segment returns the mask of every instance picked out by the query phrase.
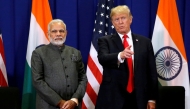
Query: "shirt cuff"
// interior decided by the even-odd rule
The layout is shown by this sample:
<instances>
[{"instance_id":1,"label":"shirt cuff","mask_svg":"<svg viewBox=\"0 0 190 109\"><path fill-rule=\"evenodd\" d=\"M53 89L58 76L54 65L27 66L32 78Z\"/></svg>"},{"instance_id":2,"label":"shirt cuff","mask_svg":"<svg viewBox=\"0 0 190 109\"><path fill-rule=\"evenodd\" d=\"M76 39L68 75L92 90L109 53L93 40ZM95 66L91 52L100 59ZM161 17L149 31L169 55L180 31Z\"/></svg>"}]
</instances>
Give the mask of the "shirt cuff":
<instances>
[{"instance_id":1,"label":"shirt cuff","mask_svg":"<svg viewBox=\"0 0 190 109\"><path fill-rule=\"evenodd\" d=\"M124 62L124 59L121 59L120 55L121 51L118 55L118 60L121 64L122 63Z\"/></svg>"},{"instance_id":2,"label":"shirt cuff","mask_svg":"<svg viewBox=\"0 0 190 109\"><path fill-rule=\"evenodd\" d=\"M78 99L74 98L70 99L73 101L77 104L78 107Z\"/></svg>"}]
</instances>

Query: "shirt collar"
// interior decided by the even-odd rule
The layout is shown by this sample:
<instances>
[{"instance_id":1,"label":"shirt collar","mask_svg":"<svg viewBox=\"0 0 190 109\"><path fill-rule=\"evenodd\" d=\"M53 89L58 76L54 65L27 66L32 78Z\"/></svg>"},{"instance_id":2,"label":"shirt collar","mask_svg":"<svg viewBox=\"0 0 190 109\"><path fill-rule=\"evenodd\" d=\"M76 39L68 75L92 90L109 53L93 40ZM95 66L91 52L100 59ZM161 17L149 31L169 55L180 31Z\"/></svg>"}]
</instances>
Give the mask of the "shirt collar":
<instances>
[{"instance_id":1,"label":"shirt collar","mask_svg":"<svg viewBox=\"0 0 190 109\"><path fill-rule=\"evenodd\" d=\"M131 39L132 39L131 30L127 33L128 38ZM122 34L118 33L118 34L122 40L124 34Z\"/></svg>"}]
</instances>

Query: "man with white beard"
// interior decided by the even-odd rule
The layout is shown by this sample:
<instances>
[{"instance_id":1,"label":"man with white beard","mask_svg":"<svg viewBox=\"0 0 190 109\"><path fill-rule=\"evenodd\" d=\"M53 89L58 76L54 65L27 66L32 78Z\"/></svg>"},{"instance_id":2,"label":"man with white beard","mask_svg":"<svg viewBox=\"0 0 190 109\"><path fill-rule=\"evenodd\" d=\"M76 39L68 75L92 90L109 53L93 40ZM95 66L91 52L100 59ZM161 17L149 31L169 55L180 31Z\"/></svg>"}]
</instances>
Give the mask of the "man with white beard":
<instances>
[{"instance_id":1,"label":"man with white beard","mask_svg":"<svg viewBox=\"0 0 190 109\"><path fill-rule=\"evenodd\" d=\"M31 62L32 74L32 78L33 86L35 87L36 91L36 109L81 109L81 105L82 99L85 93L87 81L86 73L85 72L81 54L80 51L72 47L65 45L64 43L66 39L67 32L66 28L66 24L61 20L60 19L56 19L51 21L48 25L48 34L50 41L51 42L47 45L42 46L33 51L32 56Z\"/></svg>"}]
</instances>

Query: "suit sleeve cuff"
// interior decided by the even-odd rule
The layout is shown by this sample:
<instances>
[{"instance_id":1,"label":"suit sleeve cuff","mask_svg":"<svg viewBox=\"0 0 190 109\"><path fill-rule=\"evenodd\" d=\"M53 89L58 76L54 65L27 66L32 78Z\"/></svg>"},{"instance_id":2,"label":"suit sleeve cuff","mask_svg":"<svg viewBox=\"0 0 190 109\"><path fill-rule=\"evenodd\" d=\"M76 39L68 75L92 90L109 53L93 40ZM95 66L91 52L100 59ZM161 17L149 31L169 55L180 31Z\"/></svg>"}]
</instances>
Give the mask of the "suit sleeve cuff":
<instances>
[{"instance_id":1,"label":"suit sleeve cuff","mask_svg":"<svg viewBox=\"0 0 190 109\"><path fill-rule=\"evenodd\" d=\"M78 107L78 99L74 98L70 99L73 101L77 104Z\"/></svg>"}]
</instances>

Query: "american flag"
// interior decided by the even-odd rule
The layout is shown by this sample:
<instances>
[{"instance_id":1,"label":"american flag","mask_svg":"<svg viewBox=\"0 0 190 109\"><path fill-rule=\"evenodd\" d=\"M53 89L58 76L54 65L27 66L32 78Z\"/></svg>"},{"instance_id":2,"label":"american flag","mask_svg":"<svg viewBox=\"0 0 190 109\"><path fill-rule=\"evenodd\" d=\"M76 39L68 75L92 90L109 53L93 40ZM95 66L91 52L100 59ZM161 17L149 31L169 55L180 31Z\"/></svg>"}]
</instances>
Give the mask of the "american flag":
<instances>
[{"instance_id":1,"label":"american flag","mask_svg":"<svg viewBox=\"0 0 190 109\"><path fill-rule=\"evenodd\" d=\"M6 74L5 60L4 49L2 37L1 30L0 31L0 87L3 87L8 86L7 73Z\"/></svg>"},{"instance_id":2,"label":"american flag","mask_svg":"<svg viewBox=\"0 0 190 109\"><path fill-rule=\"evenodd\" d=\"M86 92L83 98L82 107L82 109L93 109L95 108L96 100L101 82L102 80L102 71L103 71L102 67L99 63L97 57L97 53L98 47L97 42L98 38L106 35L113 34L115 30L114 29L113 25L112 25L110 17L109 17L111 9L113 6L114 5L113 0L99 0L96 15L95 23L93 33L93 39L92 39L90 51L88 59L87 70L87 74L88 82Z\"/></svg>"}]
</instances>

